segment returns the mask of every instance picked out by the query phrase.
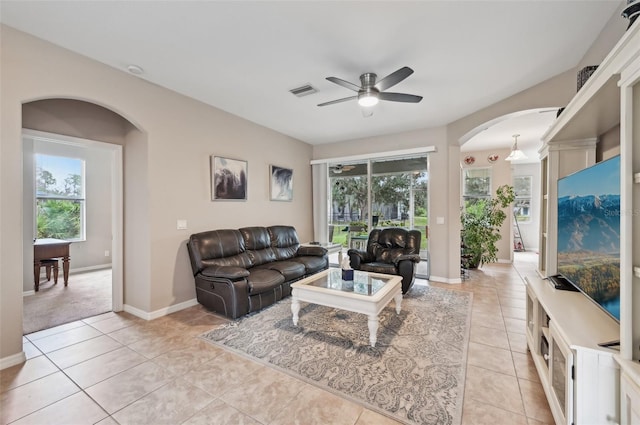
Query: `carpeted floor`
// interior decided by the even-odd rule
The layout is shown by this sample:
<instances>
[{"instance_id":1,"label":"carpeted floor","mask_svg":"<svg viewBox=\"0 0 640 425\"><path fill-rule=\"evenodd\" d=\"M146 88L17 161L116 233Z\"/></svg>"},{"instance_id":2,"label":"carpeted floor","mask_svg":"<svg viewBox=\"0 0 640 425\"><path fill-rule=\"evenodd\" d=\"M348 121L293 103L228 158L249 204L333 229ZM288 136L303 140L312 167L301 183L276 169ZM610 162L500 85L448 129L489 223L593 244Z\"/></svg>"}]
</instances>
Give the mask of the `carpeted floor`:
<instances>
[{"instance_id":1,"label":"carpeted floor","mask_svg":"<svg viewBox=\"0 0 640 425\"><path fill-rule=\"evenodd\" d=\"M112 310L112 284L111 269L100 270L69 275L68 287L64 286L61 271L58 283L54 286L53 279L41 282L39 291L34 294L23 298L23 335L104 313Z\"/></svg>"},{"instance_id":2,"label":"carpeted floor","mask_svg":"<svg viewBox=\"0 0 640 425\"><path fill-rule=\"evenodd\" d=\"M322 388L340 394L399 421L410 424L460 424L461 416L472 301L472 293L416 285L404 298L400 315L396 314L393 301L381 314L377 346L373 348L369 346L367 319L364 315L303 303L298 327L293 325L289 298L261 311L202 335L206 341L274 367Z\"/></svg>"}]
</instances>

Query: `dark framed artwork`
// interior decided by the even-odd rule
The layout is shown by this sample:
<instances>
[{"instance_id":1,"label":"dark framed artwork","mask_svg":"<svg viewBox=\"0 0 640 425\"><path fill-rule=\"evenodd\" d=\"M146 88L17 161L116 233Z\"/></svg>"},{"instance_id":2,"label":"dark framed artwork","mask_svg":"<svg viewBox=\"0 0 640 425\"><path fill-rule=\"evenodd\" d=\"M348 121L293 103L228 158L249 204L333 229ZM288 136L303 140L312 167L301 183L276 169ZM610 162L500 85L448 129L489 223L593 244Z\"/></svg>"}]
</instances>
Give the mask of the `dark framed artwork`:
<instances>
[{"instance_id":1,"label":"dark framed artwork","mask_svg":"<svg viewBox=\"0 0 640 425\"><path fill-rule=\"evenodd\" d=\"M274 165L270 165L270 196L272 201L292 201L293 197L293 170L288 168L281 167Z\"/></svg>"},{"instance_id":2,"label":"dark framed artwork","mask_svg":"<svg viewBox=\"0 0 640 425\"><path fill-rule=\"evenodd\" d=\"M212 155L210 158L211 162L211 172L212 200L247 200L247 184L248 162L243 160L239 160L216 156Z\"/></svg>"}]
</instances>

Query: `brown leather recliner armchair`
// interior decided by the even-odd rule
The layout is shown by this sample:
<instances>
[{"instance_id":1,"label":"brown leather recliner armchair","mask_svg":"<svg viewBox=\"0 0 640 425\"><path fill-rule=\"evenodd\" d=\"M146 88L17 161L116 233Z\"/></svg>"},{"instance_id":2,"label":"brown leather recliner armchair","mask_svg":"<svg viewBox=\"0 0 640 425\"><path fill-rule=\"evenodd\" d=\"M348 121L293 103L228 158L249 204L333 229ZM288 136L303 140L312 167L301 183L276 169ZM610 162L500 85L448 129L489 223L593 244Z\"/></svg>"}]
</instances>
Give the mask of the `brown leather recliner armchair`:
<instances>
[{"instance_id":1,"label":"brown leather recliner armchair","mask_svg":"<svg viewBox=\"0 0 640 425\"><path fill-rule=\"evenodd\" d=\"M378 273L400 275L402 279L402 294L407 293L410 289L414 282L416 269L420 259L419 255L421 239L421 232L417 230L408 230L400 228L387 228L385 229L374 229L369 235L366 251L354 249L349 249L348 254L351 266L354 270L358 270Z\"/></svg>"}]
</instances>

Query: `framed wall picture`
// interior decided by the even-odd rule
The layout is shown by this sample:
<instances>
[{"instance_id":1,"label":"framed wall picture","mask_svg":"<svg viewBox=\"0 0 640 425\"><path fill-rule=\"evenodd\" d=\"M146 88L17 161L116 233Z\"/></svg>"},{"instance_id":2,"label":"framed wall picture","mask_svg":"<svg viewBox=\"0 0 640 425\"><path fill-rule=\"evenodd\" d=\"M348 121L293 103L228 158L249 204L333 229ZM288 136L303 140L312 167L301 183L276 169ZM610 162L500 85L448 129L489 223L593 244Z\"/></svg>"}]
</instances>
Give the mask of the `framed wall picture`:
<instances>
[{"instance_id":1,"label":"framed wall picture","mask_svg":"<svg viewBox=\"0 0 640 425\"><path fill-rule=\"evenodd\" d=\"M247 185L248 163L247 161L226 158L212 155L210 158L211 166L211 176L212 200L247 200Z\"/></svg>"},{"instance_id":2,"label":"framed wall picture","mask_svg":"<svg viewBox=\"0 0 640 425\"><path fill-rule=\"evenodd\" d=\"M292 201L293 197L293 171L294 170L274 165L270 165L270 199L273 201Z\"/></svg>"}]
</instances>

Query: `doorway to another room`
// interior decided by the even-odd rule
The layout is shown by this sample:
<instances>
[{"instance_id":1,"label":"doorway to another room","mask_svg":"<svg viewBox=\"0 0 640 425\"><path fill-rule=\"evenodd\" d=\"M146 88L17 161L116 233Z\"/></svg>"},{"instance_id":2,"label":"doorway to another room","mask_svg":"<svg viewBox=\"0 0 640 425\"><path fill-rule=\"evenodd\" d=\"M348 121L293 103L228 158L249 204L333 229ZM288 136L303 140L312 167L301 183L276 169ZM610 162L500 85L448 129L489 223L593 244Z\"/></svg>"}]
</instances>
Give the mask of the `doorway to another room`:
<instances>
[{"instance_id":1,"label":"doorway to another room","mask_svg":"<svg viewBox=\"0 0 640 425\"><path fill-rule=\"evenodd\" d=\"M121 235L122 211L122 146L118 145L23 129L23 235L24 239L23 334L28 334L112 311L122 307ZM36 246L45 241L68 242L68 286L63 271L63 260L58 256L47 263L34 264ZM39 284L36 291L35 279L39 273Z\"/></svg>"}]
</instances>

